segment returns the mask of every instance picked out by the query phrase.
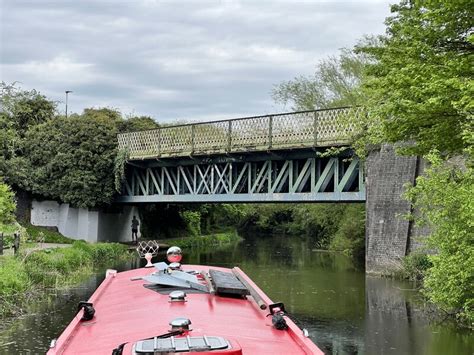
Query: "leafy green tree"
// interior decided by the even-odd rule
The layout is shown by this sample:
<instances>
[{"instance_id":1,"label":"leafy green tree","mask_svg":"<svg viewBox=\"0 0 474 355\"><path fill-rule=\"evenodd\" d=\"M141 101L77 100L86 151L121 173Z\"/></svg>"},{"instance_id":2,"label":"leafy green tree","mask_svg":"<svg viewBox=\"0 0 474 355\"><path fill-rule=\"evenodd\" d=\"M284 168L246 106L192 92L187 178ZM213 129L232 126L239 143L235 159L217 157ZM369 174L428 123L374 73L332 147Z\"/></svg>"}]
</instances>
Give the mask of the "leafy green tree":
<instances>
[{"instance_id":1,"label":"leafy green tree","mask_svg":"<svg viewBox=\"0 0 474 355\"><path fill-rule=\"evenodd\" d=\"M356 53L349 49L341 49L339 56L332 56L317 63L315 73L310 76L299 76L289 81L283 82L275 86L272 93L273 99L277 102L285 105L290 104L293 110L309 110L325 108L358 105L363 101L360 86L364 76L364 66L368 63L369 57L363 53ZM362 43L373 43L374 39L366 38Z\"/></svg>"},{"instance_id":2,"label":"leafy green tree","mask_svg":"<svg viewBox=\"0 0 474 355\"><path fill-rule=\"evenodd\" d=\"M12 85L8 85L3 82L0 85L1 94L0 97L2 110L0 112L0 128L11 128L17 131L20 136L23 136L29 127L45 122L54 116L56 108L56 103L50 100L35 90L27 91L22 90Z\"/></svg>"},{"instance_id":3,"label":"leafy green tree","mask_svg":"<svg viewBox=\"0 0 474 355\"><path fill-rule=\"evenodd\" d=\"M129 132L146 130L159 128L160 126L154 119L148 116L134 116L122 121L121 125L119 127L119 132Z\"/></svg>"},{"instance_id":4,"label":"leafy green tree","mask_svg":"<svg viewBox=\"0 0 474 355\"><path fill-rule=\"evenodd\" d=\"M55 113L56 104L36 91L25 91L20 89L14 85L8 85L3 82L0 85L1 92L0 101L2 109L0 111L0 174L9 184L19 186L23 184L28 175L20 161L23 154L23 145L25 135L28 129L36 125L47 121L53 118Z\"/></svg>"},{"instance_id":5,"label":"leafy green tree","mask_svg":"<svg viewBox=\"0 0 474 355\"><path fill-rule=\"evenodd\" d=\"M83 115L73 115L68 118L60 117L33 127L27 132L24 148L24 156L21 163L29 173L29 177L23 187L37 194L66 202L78 207L93 207L110 202L115 192L114 162L117 146L116 134L118 117L96 111L86 110Z\"/></svg>"},{"instance_id":6,"label":"leafy green tree","mask_svg":"<svg viewBox=\"0 0 474 355\"><path fill-rule=\"evenodd\" d=\"M393 15L386 20L387 30L385 35L380 37L376 44L359 45L358 52L369 56L374 61L367 64L367 79L364 84L364 93L367 98L369 141L376 142L413 142L407 152L422 155L434 148L447 155L461 153L470 140L472 145L473 113L474 105L473 64L474 36L472 30L472 20L474 16L474 8L471 2L466 0L450 1L417 1L403 0L397 5L391 6Z\"/></svg>"},{"instance_id":7,"label":"leafy green tree","mask_svg":"<svg viewBox=\"0 0 474 355\"><path fill-rule=\"evenodd\" d=\"M420 224L427 223L431 226L432 232L427 241L429 247L437 251L436 255L430 255L429 258L433 266L426 271L425 284L425 291L430 299L444 307L455 312L472 327L474 320L474 201L474 170L473 166L463 167L459 159L456 163L443 161L438 153L433 153L428 156L431 166L426 172L424 176L418 178L416 186L409 190L408 196L421 213L422 218L416 222Z\"/></svg>"}]
</instances>

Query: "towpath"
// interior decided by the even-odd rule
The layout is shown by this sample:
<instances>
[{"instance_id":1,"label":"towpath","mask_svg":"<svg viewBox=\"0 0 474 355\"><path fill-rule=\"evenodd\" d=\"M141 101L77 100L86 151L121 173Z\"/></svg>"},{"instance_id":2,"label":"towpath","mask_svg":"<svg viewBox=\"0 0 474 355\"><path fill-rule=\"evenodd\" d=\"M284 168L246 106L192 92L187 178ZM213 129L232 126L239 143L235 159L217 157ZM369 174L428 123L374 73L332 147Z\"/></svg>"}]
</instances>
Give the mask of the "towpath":
<instances>
[{"instance_id":1,"label":"towpath","mask_svg":"<svg viewBox=\"0 0 474 355\"><path fill-rule=\"evenodd\" d=\"M73 245L71 244L49 243L38 243L35 245L28 244L25 246L20 245L20 251L29 253L35 251L47 249L60 248L70 247ZM4 250L3 255L13 255L13 248L9 248Z\"/></svg>"}]
</instances>

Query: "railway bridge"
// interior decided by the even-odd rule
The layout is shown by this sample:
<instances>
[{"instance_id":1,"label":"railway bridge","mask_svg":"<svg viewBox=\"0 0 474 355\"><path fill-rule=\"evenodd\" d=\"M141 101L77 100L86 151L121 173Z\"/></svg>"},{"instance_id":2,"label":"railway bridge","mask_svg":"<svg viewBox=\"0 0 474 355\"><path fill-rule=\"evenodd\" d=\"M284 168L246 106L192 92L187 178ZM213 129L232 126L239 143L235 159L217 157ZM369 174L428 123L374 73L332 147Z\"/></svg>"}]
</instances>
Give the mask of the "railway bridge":
<instances>
[{"instance_id":1,"label":"railway bridge","mask_svg":"<svg viewBox=\"0 0 474 355\"><path fill-rule=\"evenodd\" d=\"M270 202L365 201L365 187L361 163L348 146L353 127L351 118L361 113L359 109L341 108L332 110L307 111L164 127L154 130L121 134L119 138L119 148L128 150L129 160L123 193L117 201L131 203L156 202ZM327 148L340 148L328 155Z\"/></svg>"},{"instance_id":2,"label":"railway bridge","mask_svg":"<svg viewBox=\"0 0 474 355\"><path fill-rule=\"evenodd\" d=\"M419 233L409 221L403 218L411 209L410 204L401 197L405 184L414 182L422 167L417 157L398 157L391 146L384 146L372 152L367 159L364 167L350 146L352 136L356 134L355 123L364 113L360 108L346 107L332 109L296 112L161 127L157 129L120 134L118 138L119 150L125 150L128 157L122 194L115 200L118 204L167 203L308 202L357 202L366 204L366 270L376 272L391 269L416 246L415 238Z\"/></svg>"}]
</instances>

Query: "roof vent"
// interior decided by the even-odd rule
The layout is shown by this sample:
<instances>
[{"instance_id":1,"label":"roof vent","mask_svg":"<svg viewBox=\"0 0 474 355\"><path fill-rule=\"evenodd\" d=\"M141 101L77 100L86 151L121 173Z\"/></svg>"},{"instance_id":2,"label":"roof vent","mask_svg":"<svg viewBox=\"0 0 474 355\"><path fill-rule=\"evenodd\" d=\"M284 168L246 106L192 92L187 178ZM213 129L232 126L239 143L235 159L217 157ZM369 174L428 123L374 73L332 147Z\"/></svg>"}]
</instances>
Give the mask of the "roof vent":
<instances>
[{"instance_id":1,"label":"roof vent","mask_svg":"<svg viewBox=\"0 0 474 355\"><path fill-rule=\"evenodd\" d=\"M167 251L167 259L170 263L174 263L177 262L177 263L181 262L182 256L182 251L179 247L175 246L171 246Z\"/></svg>"},{"instance_id":2,"label":"roof vent","mask_svg":"<svg viewBox=\"0 0 474 355\"><path fill-rule=\"evenodd\" d=\"M174 270L179 270L181 268L181 264L177 262L172 262L174 263L169 264L169 269Z\"/></svg>"},{"instance_id":3,"label":"roof vent","mask_svg":"<svg viewBox=\"0 0 474 355\"><path fill-rule=\"evenodd\" d=\"M173 331L180 330L187 331L191 330L190 328L191 322L188 318L180 317L172 320L169 324L171 325L171 330L169 331Z\"/></svg>"},{"instance_id":4,"label":"roof vent","mask_svg":"<svg viewBox=\"0 0 474 355\"><path fill-rule=\"evenodd\" d=\"M186 293L183 291L182 291L176 290L178 291L174 291L169 294L170 302L186 302Z\"/></svg>"}]
</instances>

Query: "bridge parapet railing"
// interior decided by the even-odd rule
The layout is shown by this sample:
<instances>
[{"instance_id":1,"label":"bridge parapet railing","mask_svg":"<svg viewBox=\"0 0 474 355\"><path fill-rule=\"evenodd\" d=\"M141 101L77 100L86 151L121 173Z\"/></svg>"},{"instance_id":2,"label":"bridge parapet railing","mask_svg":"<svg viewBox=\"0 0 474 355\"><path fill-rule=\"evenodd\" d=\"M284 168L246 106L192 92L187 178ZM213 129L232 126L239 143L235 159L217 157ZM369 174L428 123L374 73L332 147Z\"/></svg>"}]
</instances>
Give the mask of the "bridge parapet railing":
<instances>
[{"instance_id":1,"label":"bridge parapet railing","mask_svg":"<svg viewBox=\"0 0 474 355\"><path fill-rule=\"evenodd\" d=\"M118 135L119 149L128 149L130 159L142 159L158 157L167 157L250 151L264 151L274 149L279 149L332 146L348 144L351 136L355 130L355 123L363 111L359 108L353 108L347 107L343 108L287 113L253 117L163 127L153 130L126 133Z\"/></svg>"}]
</instances>

